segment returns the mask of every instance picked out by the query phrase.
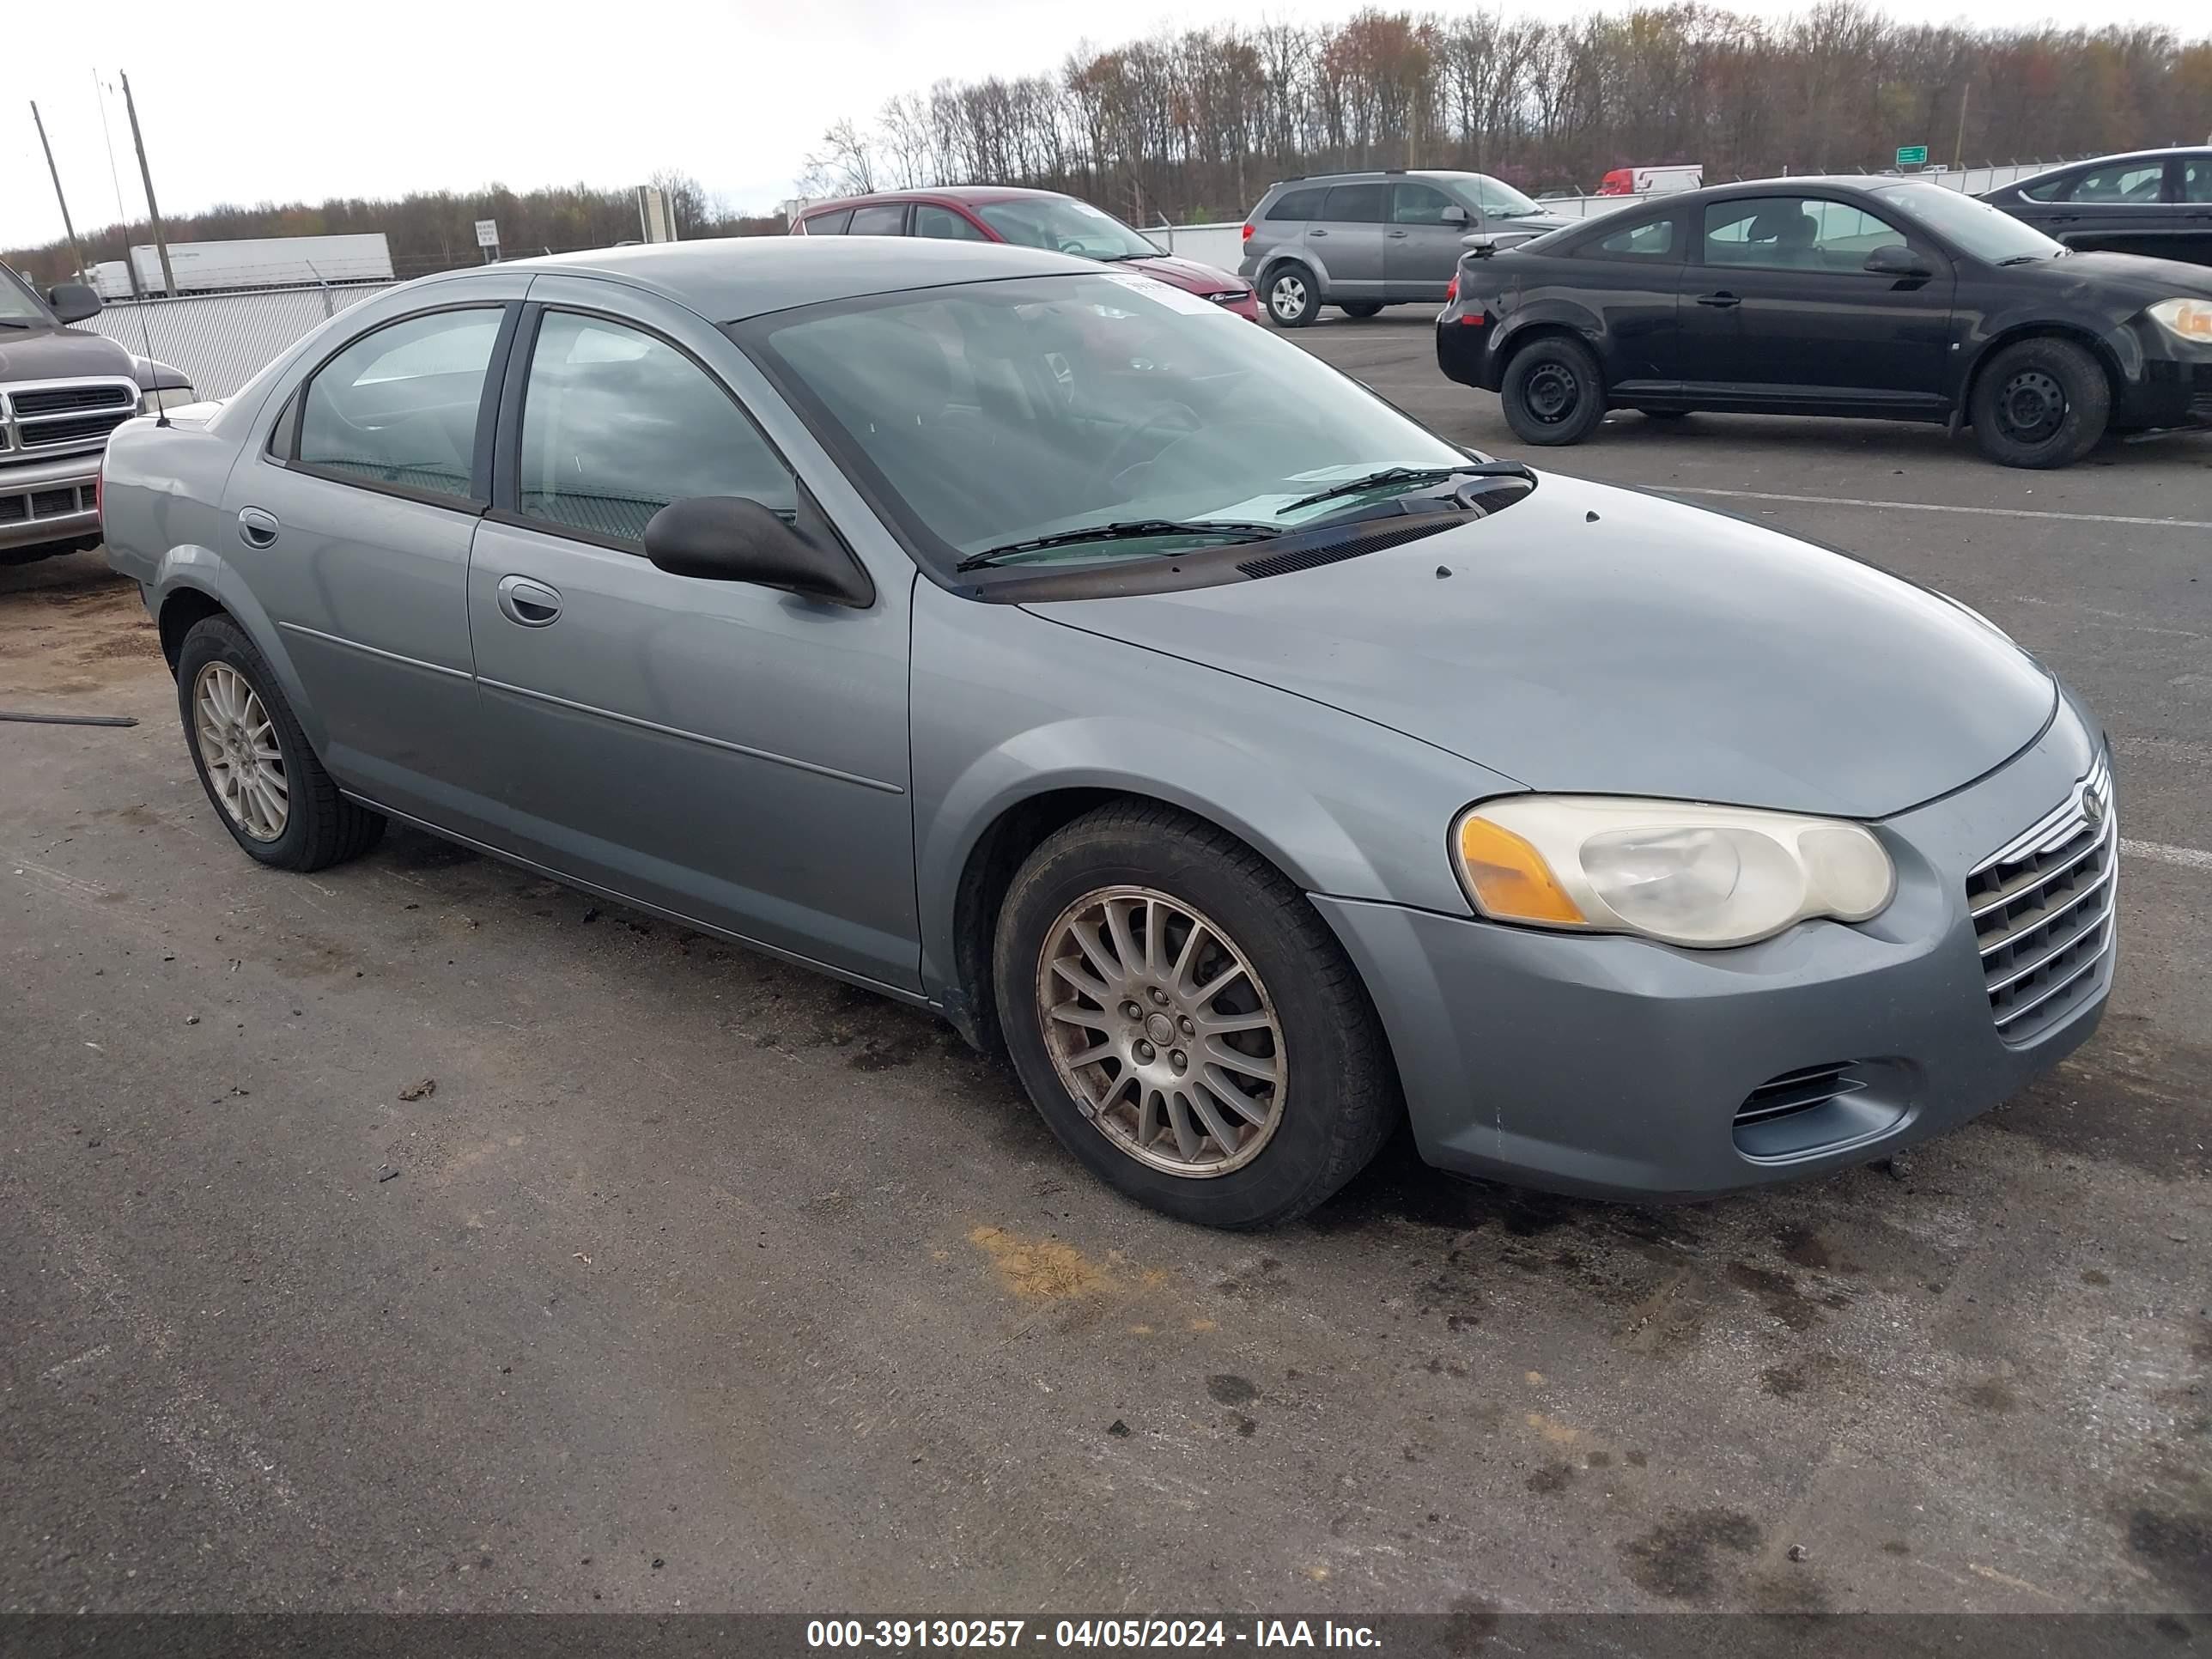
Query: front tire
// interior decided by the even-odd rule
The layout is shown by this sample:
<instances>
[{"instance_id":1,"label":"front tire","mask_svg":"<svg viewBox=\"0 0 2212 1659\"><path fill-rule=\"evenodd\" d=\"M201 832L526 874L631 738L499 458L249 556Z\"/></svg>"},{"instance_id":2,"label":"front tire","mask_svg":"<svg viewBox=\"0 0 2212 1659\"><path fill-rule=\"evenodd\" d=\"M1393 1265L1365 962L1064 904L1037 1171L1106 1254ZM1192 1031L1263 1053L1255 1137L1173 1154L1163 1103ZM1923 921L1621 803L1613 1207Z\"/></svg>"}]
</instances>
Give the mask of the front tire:
<instances>
[{"instance_id":1,"label":"front tire","mask_svg":"<svg viewBox=\"0 0 2212 1659\"><path fill-rule=\"evenodd\" d=\"M2041 337L2025 340L2001 349L1984 367L1976 380L1971 410L1977 442L1987 458L2008 466L2044 470L2068 465L2085 457L2102 438L2110 417L2111 388L2100 362L2087 349L2070 340Z\"/></svg>"},{"instance_id":2,"label":"front tire","mask_svg":"<svg viewBox=\"0 0 2212 1659\"><path fill-rule=\"evenodd\" d=\"M1503 410L1514 433L1524 441L1539 447L1577 444L1588 437L1602 419L1606 408L1605 387L1597 360L1580 341L1564 336L1546 336L1519 349L1508 363L1502 388Z\"/></svg>"},{"instance_id":3,"label":"front tire","mask_svg":"<svg viewBox=\"0 0 2212 1659\"><path fill-rule=\"evenodd\" d=\"M1382 304L1377 302L1344 303L1340 308L1349 318L1364 320L1370 319L1378 314L1383 307Z\"/></svg>"},{"instance_id":4,"label":"front tire","mask_svg":"<svg viewBox=\"0 0 2212 1659\"><path fill-rule=\"evenodd\" d=\"M381 839L384 817L345 798L318 760L265 661L246 634L226 617L208 617L188 631L179 653L177 676L180 714L195 769L225 829L247 854L266 866L309 872L362 854Z\"/></svg>"},{"instance_id":5,"label":"front tire","mask_svg":"<svg viewBox=\"0 0 2212 1659\"><path fill-rule=\"evenodd\" d=\"M1100 1179L1138 1201L1186 1221L1228 1229L1262 1228L1292 1219L1325 1200L1370 1161L1401 1111L1397 1080L1376 1017L1352 964L1304 895L1257 853L1223 831L1164 805L1131 802L1104 806L1074 821L1039 846L1016 876L1000 914L993 958L999 1016L1017 1073L1054 1135Z\"/></svg>"},{"instance_id":6,"label":"front tire","mask_svg":"<svg viewBox=\"0 0 2212 1659\"><path fill-rule=\"evenodd\" d=\"M1266 302L1269 318L1279 326L1285 328L1302 327L1311 324L1322 307L1321 289L1310 269L1301 264L1291 263L1278 267L1267 277Z\"/></svg>"}]
</instances>

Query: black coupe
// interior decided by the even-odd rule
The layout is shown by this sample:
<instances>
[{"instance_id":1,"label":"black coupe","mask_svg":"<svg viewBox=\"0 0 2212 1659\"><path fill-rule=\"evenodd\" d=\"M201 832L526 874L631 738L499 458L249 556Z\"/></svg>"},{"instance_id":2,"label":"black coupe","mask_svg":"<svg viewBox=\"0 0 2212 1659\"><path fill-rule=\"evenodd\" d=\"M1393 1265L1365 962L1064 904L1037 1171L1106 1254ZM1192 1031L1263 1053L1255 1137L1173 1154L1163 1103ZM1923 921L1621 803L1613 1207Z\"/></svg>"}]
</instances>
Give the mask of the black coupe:
<instances>
[{"instance_id":1,"label":"black coupe","mask_svg":"<svg viewBox=\"0 0 2212 1659\"><path fill-rule=\"evenodd\" d=\"M1699 410L1867 416L1972 425L1985 454L2008 465L2051 468L2082 458L2105 433L2212 423L2212 270L2111 252L2077 252L1987 204L1924 181L1789 179L1675 194L1506 248L1503 238L1472 238L1436 327L1439 366L1454 380L1501 393L1508 422L1526 442L1558 446L1587 438L1609 407L1630 407L1662 418Z\"/></svg>"}]
</instances>

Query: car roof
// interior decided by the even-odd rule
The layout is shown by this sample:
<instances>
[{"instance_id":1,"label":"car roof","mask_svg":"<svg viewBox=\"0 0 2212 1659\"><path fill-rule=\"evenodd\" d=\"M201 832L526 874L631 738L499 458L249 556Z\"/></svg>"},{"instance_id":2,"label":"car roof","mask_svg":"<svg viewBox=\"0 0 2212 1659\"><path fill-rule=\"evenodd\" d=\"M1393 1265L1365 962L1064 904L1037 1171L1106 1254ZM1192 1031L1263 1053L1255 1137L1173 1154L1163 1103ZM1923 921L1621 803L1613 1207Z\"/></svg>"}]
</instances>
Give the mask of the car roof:
<instances>
[{"instance_id":1,"label":"car roof","mask_svg":"<svg viewBox=\"0 0 2212 1659\"><path fill-rule=\"evenodd\" d=\"M426 283L465 283L494 272L539 271L545 274L601 278L660 295L720 324L807 304L964 283L1049 275L1098 274L1097 263L1058 252L998 243L896 238L839 238L769 235L640 245L502 262L423 279Z\"/></svg>"},{"instance_id":2,"label":"car roof","mask_svg":"<svg viewBox=\"0 0 2212 1659\"><path fill-rule=\"evenodd\" d=\"M949 201L969 204L1024 198L1068 199L1064 193L1032 188L993 185L958 185L871 192L811 203L800 212L801 218L813 217L826 211L855 206L912 201Z\"/></svg>"}]
</instances>

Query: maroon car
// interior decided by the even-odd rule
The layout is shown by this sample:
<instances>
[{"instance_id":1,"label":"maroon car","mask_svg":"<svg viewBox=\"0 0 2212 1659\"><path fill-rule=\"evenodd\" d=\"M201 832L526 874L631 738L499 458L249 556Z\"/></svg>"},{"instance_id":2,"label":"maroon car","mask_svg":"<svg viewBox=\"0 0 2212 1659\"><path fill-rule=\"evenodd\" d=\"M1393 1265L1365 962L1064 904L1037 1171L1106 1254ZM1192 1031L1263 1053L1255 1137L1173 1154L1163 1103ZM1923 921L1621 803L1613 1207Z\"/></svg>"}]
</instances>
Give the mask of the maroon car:
<instances>
[{"instance_id":1,"label":"maroon car","mask_svg":"<svg viewBox=\"0 0 2212 1659\"><path fill-rule=\"evenodd\" d=\"M1167 255L1126 224L1084 201L1060 193L1006 186L970 185L871 193L817 204L805 208L792 227L793 234L902 235L997 242L1044 248L1123 265L1206 299L1256 323L1260 319L1254 289L1245 280L1209 265Z\"/></svg>"}]
</instances>

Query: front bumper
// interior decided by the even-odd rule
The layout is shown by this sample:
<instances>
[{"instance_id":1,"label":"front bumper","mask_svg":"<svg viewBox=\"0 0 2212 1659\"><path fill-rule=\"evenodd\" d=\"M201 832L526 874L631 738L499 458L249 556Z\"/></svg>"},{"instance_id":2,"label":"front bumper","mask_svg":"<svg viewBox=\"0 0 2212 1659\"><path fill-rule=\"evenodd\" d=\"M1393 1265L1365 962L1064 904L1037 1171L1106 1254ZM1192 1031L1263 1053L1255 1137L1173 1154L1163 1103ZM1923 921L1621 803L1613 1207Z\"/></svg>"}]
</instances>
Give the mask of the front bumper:
<instances>
[{"instance_id":1,"label":"front bumper","mask_svg":"<svg viewBox=\"0 0 2212 1659\"><path fill-rule=\"evenodd\" d=\"M97 450L35 460L9 459L0 465L0 551L96 537L100 526L94 495L102 452Z\"/></svg>"},{"instance_id":2,"label":"front bumper","mask_svg":"<svg viewBox=\"0 0 2212 1659\"><path fill-rule=\"evenodd\" d=\"M2139 377L2125 386L2114 407L2111 422L2118 428L2165 428L2212 425L2212 351L2200 347L2181 347L2169 356L2145 355Z\"/></svg>"},{"instance_id":3,"label":"front bumper","mask_svg":"<svg viewBox=\"0 0 2212 1659\"><path fill-rule=\"evenodd\" d=\"M2106 949L2051 1017L2019 1042L2000 1036L1966 887L1968 873L2049 812L2090 769L2095 747L2069 703L2030 750L1963 792L1875 825L1898 862L1899 893L1889 908L1867 924L1807 923L1759 945L1722 951L1682 951L1627 937L1548 933L1375 902L1316 898L1361 971L1394 1047L1419 1146L1427 1161L1446 1170L1563 1191L1613 1196L1687 1198L1713 1195L1863 1163L1962 1123L2002 1103L2094 1034L2109 993L2116 948ZM1758 1129L1736 1121L1763 1085L1839 1065L1855 1091Z\"/></svg>"}]
</instances>

